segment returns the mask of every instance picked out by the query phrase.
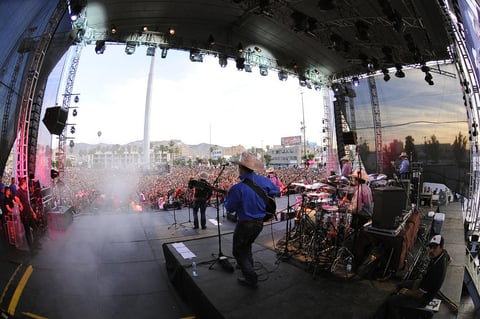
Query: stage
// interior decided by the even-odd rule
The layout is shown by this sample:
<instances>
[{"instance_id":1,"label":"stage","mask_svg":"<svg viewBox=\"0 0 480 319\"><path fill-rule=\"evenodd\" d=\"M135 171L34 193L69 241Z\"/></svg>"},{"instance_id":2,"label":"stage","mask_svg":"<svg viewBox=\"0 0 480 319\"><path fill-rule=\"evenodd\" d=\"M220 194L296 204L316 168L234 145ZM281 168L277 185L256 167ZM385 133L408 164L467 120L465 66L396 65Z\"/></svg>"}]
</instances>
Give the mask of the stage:
<instances>
[{"instance_id":1,"label":"stage","mask_svg":"<svg viewBox=\"0 0 480 319\"><path fill-rule=\"evenodd\" d=\"M295 265L296 261L281 261L275 251L255 243L253 251L256 270L259 276L259 287L254 289L237 284L237 278L242 273L237 269L232 273L225 270L219 262L213 265L219 250L218 237L214 236L174 243L167 243L163 245L166 265L169 278L178 292L195 313L197 318L246 318L251 316L269 318L293 318L297 316L304 318L369 318L393 288L392 283L386 282L341 278L328 273L323 273L316 276ZM232 233L221 237L223 254L228 255L232 246ZM191 267L193 260L197 263L198 277L193 277ZM235 260L229 257L229 261L235 268ZM187 258L190 252L196 257Z\"/></svg>"}]
</instances>

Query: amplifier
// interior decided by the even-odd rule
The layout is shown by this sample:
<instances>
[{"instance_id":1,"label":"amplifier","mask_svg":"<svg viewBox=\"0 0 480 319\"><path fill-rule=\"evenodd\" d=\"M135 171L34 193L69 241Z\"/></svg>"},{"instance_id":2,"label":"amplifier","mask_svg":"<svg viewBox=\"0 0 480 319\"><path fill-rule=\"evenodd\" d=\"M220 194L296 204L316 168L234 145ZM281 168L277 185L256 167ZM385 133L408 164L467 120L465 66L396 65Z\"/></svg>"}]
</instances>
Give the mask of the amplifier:
<instances>
[{"instance_id":1,"label":"amplifier","mask_svg":"<svg viewBox=\"0 0 480 319\"><path fill-rule=\"evenodd\" d=\"M401 217L406 207L406 191L401 187L380 187L373 190L374 206L372 220L372 226L376 228L385 229L394 229L398 226L396 221Z\"/></svg>"}]
</instances>

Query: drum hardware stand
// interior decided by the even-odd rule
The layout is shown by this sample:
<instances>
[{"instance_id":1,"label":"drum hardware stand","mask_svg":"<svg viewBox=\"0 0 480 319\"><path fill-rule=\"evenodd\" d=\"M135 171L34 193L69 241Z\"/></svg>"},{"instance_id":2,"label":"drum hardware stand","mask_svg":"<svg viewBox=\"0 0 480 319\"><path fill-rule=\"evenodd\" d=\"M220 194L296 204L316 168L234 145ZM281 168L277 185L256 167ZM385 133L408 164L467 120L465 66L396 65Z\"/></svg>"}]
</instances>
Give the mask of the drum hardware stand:
<instances>
[{"instance_id":1,"label":"drum hardware stand","mask_svg":"<svg viewBox=\"0 0 480 319\"><path fill-rule=\"evenodd\" d=\"M225 256L222 251L221 233L220 228L219 209L219 205L218 201L219 197L219 190L217 187L219 179L224 170L226 166L227 165L222 165L222 168L213 184L214 186L214 190L216 190L216 199L217 203L216 208L217 228L218 234L218 252L217 257L209 267L209 269L212 269L214 265L218 262L227 272L232 272L234 271L234 267L229 262L228 258L232 258L233 257Z\"/></svg>"},{"instance_id":2,"label":"drum hardware stand","mask_svg":"<svg viewBox=\"0 0 480 319\"><path fill-rule=\"evenodd\" d=\"M188 197L186 193L187 200L188 216L188 221L181 223L179 224L182 225L188 223L189 223L191 224L192 220L191 222L190 215L190 206L192 205L193 199L192 201L191 197L189 193Z\"/></svg>"},{"instance_id":3,"label":"drum hardware stand","mask_svg":"<svg viewBox=\"0 0 480 319\"><path fill-rule=\"evenodd\" d=\"M289 216L291 208L290 203L290 196L289 187L292 185L293 181L303 174L303 171L296 176L286 185L287 193L287 201L286 216L285 239L285 243L284 252L283 253L279 255L279 259L284 261L289 259L290 258L288 246L290 239L290 233L292 229L291 226L291 219ZM302 197L302 207L304 199L302 195Z\"/></svg>"}]
</instances>

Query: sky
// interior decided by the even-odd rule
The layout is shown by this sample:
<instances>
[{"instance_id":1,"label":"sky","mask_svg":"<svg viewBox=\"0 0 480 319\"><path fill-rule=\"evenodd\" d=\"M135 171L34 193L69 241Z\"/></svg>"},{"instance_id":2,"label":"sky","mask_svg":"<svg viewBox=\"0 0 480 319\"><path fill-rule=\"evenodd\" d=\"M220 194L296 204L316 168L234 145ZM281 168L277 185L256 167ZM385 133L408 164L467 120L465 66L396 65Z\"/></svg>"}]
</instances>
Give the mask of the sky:
<instances>
[{"instance_id":1,"label":"sky","mask_svg":"<svg viewBox=\"0 0 480 319\"><path fill-rule=\"evenodd\" d=\"M216 57L209 55L205 56L203 63L191 62L187 51L169 50L166 58L162 59L158 50L154 62L154 75L150 119L150 141L169 141L175 139L191 145L205 143L226 147L240 145L248 148L280 145L282 137L303 135L301 122L305 119L305 134L308 142L321 145L323 137L323 93L312 89L300 88L297 78L291 77L285 82L279 81L276 72L271 70L268 76L261 76L256 66L251 73L236 70L235 61L230 60L226 68L221 68ZM124 54L125 45L108 45L104 53L97 56L92 45L83 48L77 71L72 93L79 94L80 102L76 105L72 100L71 105L78 106L78 116L69 115L68 123L76 126L75 143L97 143L120 144L143 140L147 84L152 57L146 56L146 47L138 47L133 55ZM434 135L443 143L451 143L458 132L467 135L466 115L458 79L432 72L435 85L430 86L423 79L424 73L417 69L405 70L406 78L398 79L392 73L390 81L386 82L380 77L376 78L382 121L383 143L396 139L403 141L406 135L413 135L417 145ZM356 90L355 107L358 135L374 147L374 141L370 95L367 80L363 78ZM59 87L59 75L62 71L60 62L49 82L52 87ZM60 88L56 103L61 105L64 88ZM442 69L455 74L453 66L441 65Z\"/></svg>"},{"instance_id":2,"label":"sky","mask_svg":"<svg viewBox=\"0 0 480 319\"><path fill-rule=\"evenodd\" d=\"M216 57L205 55L203 63L191 62L187 51L169 50L166 58L162 59L158 50L155 58L154 79L150 116L150 141L170 140L175 139L187 144L205 143L222 146L266 147L280 144L282 137L303 135L300 124L305 116L305 135L308 142L320 142L321 138L323 110L323 97L321 92L305 88L302 92L296 78L290 77L285 83L279 80L275 71L270 71L268 76L261 76L257 67L253 68L253 72L237 71L234 60L229 60L226 68L221 68ZM99 143L122 144L143 139L147 85L151 61L151 57L146 56L146 47L138 47L133 55L124 54L125 45L107 45L104 54L96 55L93 45L83 48L74 83L72 93L79 94L78 115L73 118L70 113L68 122L76 124L75 143Z\"/></svg>"}]
</instances>

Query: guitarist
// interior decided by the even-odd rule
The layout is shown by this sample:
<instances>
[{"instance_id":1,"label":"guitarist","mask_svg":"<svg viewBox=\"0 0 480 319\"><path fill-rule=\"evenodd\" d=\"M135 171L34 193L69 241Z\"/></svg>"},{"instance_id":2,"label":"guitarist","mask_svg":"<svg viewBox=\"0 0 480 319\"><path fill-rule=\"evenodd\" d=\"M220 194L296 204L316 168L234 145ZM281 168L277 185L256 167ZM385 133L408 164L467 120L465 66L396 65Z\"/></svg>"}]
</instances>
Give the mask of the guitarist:
<instances>
[{"instance_id":1,"label":"guitarist","mask_svg":"<svg viewBox=\"0 0 480 319\"><path fill-rule=\"evenodd\" d=\"M253 188L244 182L247 178L250 180L264 191L267 196L277 196L280 192L278 187L272 183L270 179L257 174L253 171L259 171L263 170L263 163L256 158L255 154L247 152L243 152L238 160L231 162L238 165L239 176L240 182L231 186L228 192L224 203L225 209L229 212L236 212L237 216L237 222L233 236L233 245L232 252L242 272L242 276L237 279L239 283L248 287L256 288L258 280L256 272L254 270L254 264L252 250L252 245L255 240L263 229L263 219L266 214L266 202Z\"/></svg>"}]
</instances>

